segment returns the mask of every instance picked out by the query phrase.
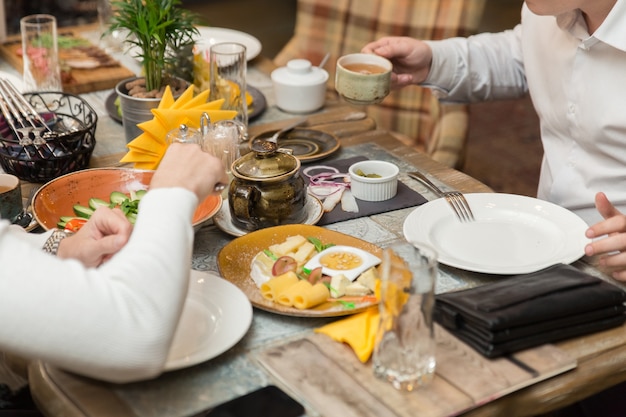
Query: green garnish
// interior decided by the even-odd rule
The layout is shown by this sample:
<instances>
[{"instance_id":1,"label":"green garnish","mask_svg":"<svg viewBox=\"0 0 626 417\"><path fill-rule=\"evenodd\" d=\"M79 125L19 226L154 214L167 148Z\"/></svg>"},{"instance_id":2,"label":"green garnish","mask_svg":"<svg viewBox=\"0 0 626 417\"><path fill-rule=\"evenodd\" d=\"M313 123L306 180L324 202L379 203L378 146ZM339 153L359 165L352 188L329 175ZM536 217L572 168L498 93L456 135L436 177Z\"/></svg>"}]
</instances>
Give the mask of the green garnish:
<instances>
[{"instance_id":1,"label":"green garnish","mask_svg":"<svg viewBox=\"0 0 626 417\"><path fill-rule=\"evenodd\" d=\"M312 237L308 237L307 240L314 245L316 252L320 252L330 247L334 246L336 245L332 243L328 244L323 244L318 238Z\"/></svg>"},{"instance_id":2,"label":"green garnish","mask_svg":"<svg viewBox=\"0 0 626 417\"><path fill-rule=\"evenodd\" d=\"M349 309L353 309L356 307L354 302L349 302L341 300L340 300L335 301L339 303L344 307Z\"/></svg>"},{"instance_id":3,"label":"green garnish","mask_svg":"<svg viewBox=\"0 0 626 417\"><path fill-rule=\"evenodd\" d=\"M275 261L279 258L274 254L274 253L267 249L264 249L263 251L265 255L269 257L271 259Z\"/></svg>"},{"instance_id":4,"label":"green garnish","mask_svg":"<svg viewBox=\"0 0 626 417\"><path fill-rule=\"evenodd\" d=\"M358 169L355 171L357 175L364 177L371 178L381 178L381 175L374 173L367 174L360 169Z\"/></svg>"}]
</instances>

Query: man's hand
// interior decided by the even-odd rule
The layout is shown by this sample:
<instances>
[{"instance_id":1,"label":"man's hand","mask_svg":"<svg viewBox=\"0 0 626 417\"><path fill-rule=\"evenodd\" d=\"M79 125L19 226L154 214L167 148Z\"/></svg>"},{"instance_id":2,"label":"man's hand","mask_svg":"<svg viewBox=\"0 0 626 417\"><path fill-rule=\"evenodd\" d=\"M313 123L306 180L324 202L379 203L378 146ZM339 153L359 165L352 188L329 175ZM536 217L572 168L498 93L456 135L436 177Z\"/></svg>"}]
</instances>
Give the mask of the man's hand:
<instances>
[{"instance_id":1,"label":"man's hand","mask_svg":"<svg viewBox=\"0 0 626 417\"><path fill-rule=\"evenodd\" d=\"M599 222L591 226L586 232L586 236L591 239L596 239L585 247L585 254L589 256L599 256L599 266L609 268L612 272L613 278L622 281L626 281L626 238L626 216L616 209L603 192L596 193L595 201L596 207L605 220ZM603 236L607 236L601 239L597 239Z\"/></svg>"},{"instance_id":2,"label":"man's hand","mask_svg":"<svg viewBox=\"0 0 626 417\"><path fill-rule=\"evenodd\" d=\"M57 256L61 258L71 258L79 260L87 267L97 267L107 260L120 250L127 242L132 231L132 226L120 209L111 209L107 207L100 207L94 213L86 224L75 234L61 241L58 249Z\"/></svg>"}]
</instances>

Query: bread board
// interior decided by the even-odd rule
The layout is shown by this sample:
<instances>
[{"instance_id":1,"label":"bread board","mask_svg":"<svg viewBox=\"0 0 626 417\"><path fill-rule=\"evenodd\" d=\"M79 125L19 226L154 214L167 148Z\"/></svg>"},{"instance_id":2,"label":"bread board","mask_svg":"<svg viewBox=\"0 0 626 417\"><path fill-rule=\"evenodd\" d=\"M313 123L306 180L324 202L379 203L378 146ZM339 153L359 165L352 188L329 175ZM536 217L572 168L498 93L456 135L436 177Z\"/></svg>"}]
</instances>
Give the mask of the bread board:
<instances>
[{"instance_id":1,"label":"bread board","mask_svg":"<svg viewBox=\"0 0 626 417\"><path fill-rule=\"evenodd\" d=\"M62 79L63 91L67 93L78 94L114 88L118 82L135 75L132 71L125 67L104 51L81 36L79 30L68 30L60 29L57 36L64 39L63 44L81 45L81 47L59 47L59 52L62 68ZM0 44L0 56L22 73L23 69L23 61L21 55L21 39L18 35L8 38L4 43ZM67 66L67 60L70 55L74 61L81 59L91 62L98 61L97 67L92 65L88 68L77 68ZM62 62L65 56L66 61Z\"/></svg>"}]
</instances>

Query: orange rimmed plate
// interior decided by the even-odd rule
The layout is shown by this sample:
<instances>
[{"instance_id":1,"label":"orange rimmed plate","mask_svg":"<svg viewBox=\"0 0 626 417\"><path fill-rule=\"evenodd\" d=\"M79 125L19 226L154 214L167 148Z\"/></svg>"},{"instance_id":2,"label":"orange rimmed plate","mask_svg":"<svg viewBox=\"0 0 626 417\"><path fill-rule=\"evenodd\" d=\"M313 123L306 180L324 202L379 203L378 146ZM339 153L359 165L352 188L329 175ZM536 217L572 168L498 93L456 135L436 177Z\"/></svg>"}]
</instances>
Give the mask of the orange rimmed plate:
<instances>
[{"instance_id":1,"label":"orange rimmed plate","mask_svg":"<svg viewBox=\"0 0 626 417\"><path fill-rule=\"evenodd\" d=\"M311 309L302 310L281 305L263 298L259 289L250 276L250 265L257 253L267 248L271 245L284 242L290 236L299 235L318 238L325 244L347 245L362 249L379 257L382 257L382 249L371 243L342 233L311 225L291 224L257 230L235 239L222 248L218 254L217 262L220 273L223 277L241 289L246 295L254 307L274 313L291 316L306 317L329 317L349 315L362 311L376 304L372 302L355 303L355 308L348 308L337 302L328 302Z\"/></svg>"},{"instance_id":2,"label":"orange rimmed plate","mask_svg":"<svg viewBox=\"0 0 626 417\"><path fill-rule=\"evenodd\" d=\"M77 204L87 206L90 198L95 197L108 201L112 191L118 191L127 194L131 191L135 191L148 188L154 171L117 167L87 169L70 173L56 178L43 185L33 196L32 211L37 222L46 230L55 229L61 216L74 216L73 206ZM222 196L209 196L196 209L193 219L193 225L196 229L218 212L222 203Z\"/></svg>"}]
</instances>

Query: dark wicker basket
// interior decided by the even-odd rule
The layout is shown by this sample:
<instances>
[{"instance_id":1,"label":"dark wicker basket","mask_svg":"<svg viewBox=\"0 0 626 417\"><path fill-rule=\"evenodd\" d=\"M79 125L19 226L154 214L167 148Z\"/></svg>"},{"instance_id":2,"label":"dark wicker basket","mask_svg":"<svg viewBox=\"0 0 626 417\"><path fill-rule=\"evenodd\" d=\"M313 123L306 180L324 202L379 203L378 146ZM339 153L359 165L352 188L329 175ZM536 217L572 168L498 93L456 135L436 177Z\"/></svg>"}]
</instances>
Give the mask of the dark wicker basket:
<instances>
[{"instance_id":1,"label":"dark wicker basket","mask_svg":"<svg viewBox=\"0 0 626 417\"><path fill-rule=\"evenodd\" d=\"M61 134L46 139L44 144L37 145L33 144L23 145L9 127L3 116L0 122L0 164L5 172L10 173L26 181L42 183L76 170L87 168L96 143L95 134L97 122L97 114L89 104L80 97L66 93L54 92L36 92L23 94L29 103L48 121L48 126L54 131ZM67 126L74 126L74 130L68 131Z\"/></svg>"}]
</instances>

